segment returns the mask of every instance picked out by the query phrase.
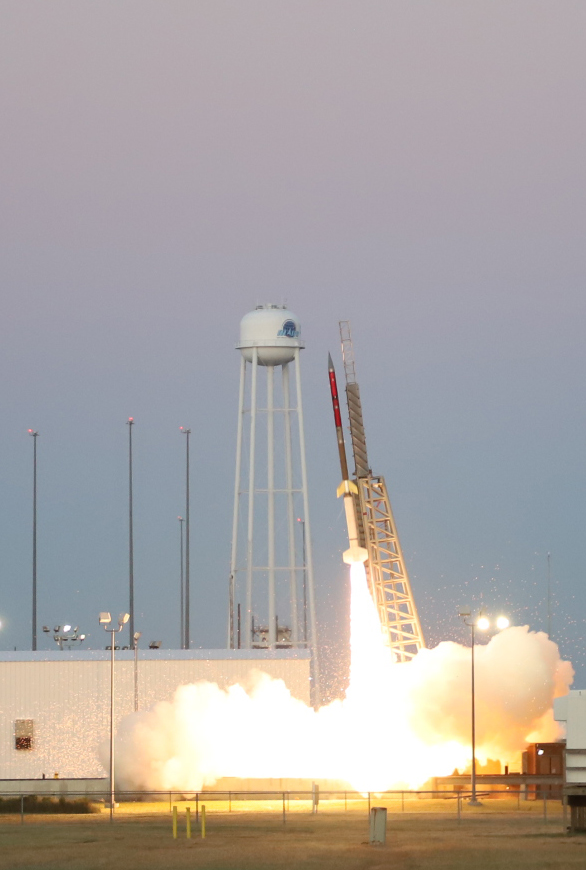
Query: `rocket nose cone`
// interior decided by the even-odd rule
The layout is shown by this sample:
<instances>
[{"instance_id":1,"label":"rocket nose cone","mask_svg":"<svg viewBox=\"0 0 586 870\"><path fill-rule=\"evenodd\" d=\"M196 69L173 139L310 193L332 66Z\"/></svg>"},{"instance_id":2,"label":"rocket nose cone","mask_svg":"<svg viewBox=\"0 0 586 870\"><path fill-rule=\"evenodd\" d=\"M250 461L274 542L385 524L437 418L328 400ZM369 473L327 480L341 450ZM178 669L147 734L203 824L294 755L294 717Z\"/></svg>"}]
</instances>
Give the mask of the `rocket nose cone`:
<instances>
[{"instance_id":1,"label":"rocket nose cone","mask_svg":"<svg viewBox=\"0 0 586 870\"><path fill-rule=\"evenodd\" d=\"M328 352L328 370L330 371L334 371L334 367L330 352L329 354Z\"/></svg>"}]
</instances>

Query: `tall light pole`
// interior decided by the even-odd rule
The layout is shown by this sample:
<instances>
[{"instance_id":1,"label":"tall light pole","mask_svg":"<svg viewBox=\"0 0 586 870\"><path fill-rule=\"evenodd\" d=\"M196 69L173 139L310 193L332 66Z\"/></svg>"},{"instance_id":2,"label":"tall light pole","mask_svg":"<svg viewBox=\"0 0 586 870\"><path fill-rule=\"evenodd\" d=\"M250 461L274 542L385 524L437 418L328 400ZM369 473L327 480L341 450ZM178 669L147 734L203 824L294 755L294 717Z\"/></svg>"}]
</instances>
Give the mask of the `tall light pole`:
<instances>
[{"instance_id":1,"label":"tall light pole","mask_svg":"<svg viewBox=\"0 0 586 870\"><path fill-rule=\"evenodd\" d=\"M470 806L480 806L483 804L477 799L476 778L476 726L475 703L475 629L476 627L484 631L490 628L490 622L481 610L476 617L467 621L471 616L471 611L467 611L461 611L459 615L466 625L471 628L471 742L472 756L471 779L471 797L469 803ZM499 616L496 621L496 625L497 629L502 630L509 626L509 621L507 617Z\"/></svg>"},{"instance_id":2,"label":"tall light pole","mask_svg":"<svg viewBox=\"0 0 586 870\"><path fill-rule=\"evenodd\" d=\"M184 521L183 517L179 516L178 519L180 526L180 648L184 649L184 560L183 537L183 525Z\"/></svg>"},{"instance_id":3,"label":"tall light pole","mask_svg":"<svg viewBox=\"0 0 586 870\"><path fill-rule=\"evenodd\" d=\"M133 473L132 450L132 427L134 423L134 419L130 417L127 422L129 434L129 612L130 616L129 627L129 634L131 645L134 633L134 587L133 542Z\"/></svg>"},{"instance_id":4,"label":"tall light pole","mask_svg":"<svg viewBox=\"0 0 586 870\"><path fill-rule=\"evenodd\" d=\"M190 485L190 466L189 445L191 429L180 427L180 429L186 436L186 501L185 524L185 596L184 605L185 609L184 624L184 649L190 649Z\"/></svg>"},{"instance_id":5,"label":"tall light pole","mask_svg":"<svg viewBox=\"0 0 586 870\"><path fill-rule=\"evenodd\" d=\"M37 651L37 439L40 432L30 429L28 431L29 435L33 437L33 527L32 558L32 650Z\"/></svg>"},{"instance_id":6,"label":"tall light pole","mask_svg":"<svg viewBox=\"0 0 586 870\"><path fill-rule=\"evenodd\" d=\"M549 551L547 554L547 615L548 637L552 639L552 623L551 600L551 554Z\"/></svg>"},{"instance_id":7,"label":"tall light pole","mask_svg":"<svg viewBox=\"0 0 586 870\"><path fill-rule=\"evenodd\" d=\"M135 712L138 711L138 642L141 636L142 632L134 632L133 637L134 661L134 708Z\"/></svg>"},{"instance_id":8,"label":"tall light pole","mask_svg":"<svg viewBox=\"0 0 586 870\"><path fill-rule=\"evenodd\" d=\"M130 618L128 613L120 614L118 621L118 626L115 628L110 628L111 616L109 612L101 612L99 616L99 624L103 625L106 632L109 632L111 636L111 669L110 680L111 684L110 711L110 747L109 770L110 802L110 821L113 822L115 798L114 757L114 675L115 643L114 638L115 634L121 631Z\"/></svg>"}]
</instances>

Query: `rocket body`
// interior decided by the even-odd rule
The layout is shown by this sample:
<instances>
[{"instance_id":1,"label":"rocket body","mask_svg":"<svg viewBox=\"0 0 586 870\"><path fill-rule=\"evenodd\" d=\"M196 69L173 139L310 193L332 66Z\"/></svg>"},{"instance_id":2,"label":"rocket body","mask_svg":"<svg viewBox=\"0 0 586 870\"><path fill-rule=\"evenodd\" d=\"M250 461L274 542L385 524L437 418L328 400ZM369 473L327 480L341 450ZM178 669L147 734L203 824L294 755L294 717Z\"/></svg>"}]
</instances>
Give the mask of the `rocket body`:
<instances>
[{"instance_id":1,"label":"rocket body","mask_svg":"<svg viewBox=\"0 0 586 870\"><path fill-rule=\"evenodd\" d=\"M342 476L342 482L338 488L337 493L338 497L343 495L349 542L350 546L343 554L344 563L351 564L355 562L365 562L368 557L367 551L359 545L357 525L353 493L357 494L358 490L356 485L349 477L341 417L336 377L331 355L328 357L328 370L331 395Z\"/></svg>"},{"instance_id":2,"label":"rocket body","mask_svg":"<svg viewBox=\"0 0 586 870\"><path fill-rule=\"evenodd\" d=\"M346 480L338 487L338 496L343 495L349 542L349 549L343 552L343 559L345 563L350 564L357 562L365 562L368 557L367 550L359 545L357 525L354 499L352 493L358 493L356 484L352 481Z\"/></svg>"},{"instance_id":3,"label":"rocket body","mask_svg":"<svg viewBox=\"0 0 586 870\"><path fill-rule=\"evenodd\" d=\"M348 480L349 476L345 448L337 384L335 372L331 355L328 355L328 370L331 396L332 400L336 432L342 476L342 480Z\"/></svg>"}]
</instances>

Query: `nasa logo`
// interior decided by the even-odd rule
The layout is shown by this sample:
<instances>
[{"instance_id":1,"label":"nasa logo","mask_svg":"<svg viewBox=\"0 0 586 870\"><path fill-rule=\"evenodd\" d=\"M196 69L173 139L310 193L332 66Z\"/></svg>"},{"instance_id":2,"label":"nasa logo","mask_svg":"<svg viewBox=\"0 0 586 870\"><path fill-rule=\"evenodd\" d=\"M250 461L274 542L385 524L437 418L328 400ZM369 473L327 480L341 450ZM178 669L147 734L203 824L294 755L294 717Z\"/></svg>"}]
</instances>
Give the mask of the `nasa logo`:
<instances>
[{"instance_id":1,"label":"nasa logo","mask_svg":"<svg viewBox=\"0 0 586 870\"><path fill-rule=\"evenodd\" d=\"M278 337L297 338L299 335L299 331L297 330L295 322L289 319L283 322L282 328L278 332Z\"/></svg>"}]
</instances>

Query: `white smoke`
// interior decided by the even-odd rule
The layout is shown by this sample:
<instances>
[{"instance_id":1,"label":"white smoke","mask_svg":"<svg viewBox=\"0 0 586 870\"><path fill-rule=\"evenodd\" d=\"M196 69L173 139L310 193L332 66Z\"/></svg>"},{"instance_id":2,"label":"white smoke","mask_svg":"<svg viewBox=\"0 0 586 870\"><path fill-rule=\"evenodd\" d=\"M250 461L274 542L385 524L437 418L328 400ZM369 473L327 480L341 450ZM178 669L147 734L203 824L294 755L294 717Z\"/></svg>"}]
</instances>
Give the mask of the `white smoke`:
<instances>
[{"instance_id":1,"label":"white smoke","mask_svg":"<svg viewBox=\"0 0 586 870\"><path fill-rule=\"evenodd\" d=\"M251 672L248 686L234 685L225 690L207 681L179 687L172 701L157 703L151 710L130 715L121 722L116 738L117 780L122 789L197 791L223 777L337 779L361 791L378 791L395 787L419 788L430 776L447 774L470 763L470 649L448 641L421 653L410 663L395 664L383 643L376 613L366 585L363 565L352 565L351 672L347 696L315 711L292 696L284 683L259 671ZM566 693L574 675L571 664L560 659L557 647L545 634L525 627L510 627L476 649L477 757L482 761L490 757L509 763L528 740L554 740L558 730L551 713L553 698Z\"/></svg>"}]
</instances>

